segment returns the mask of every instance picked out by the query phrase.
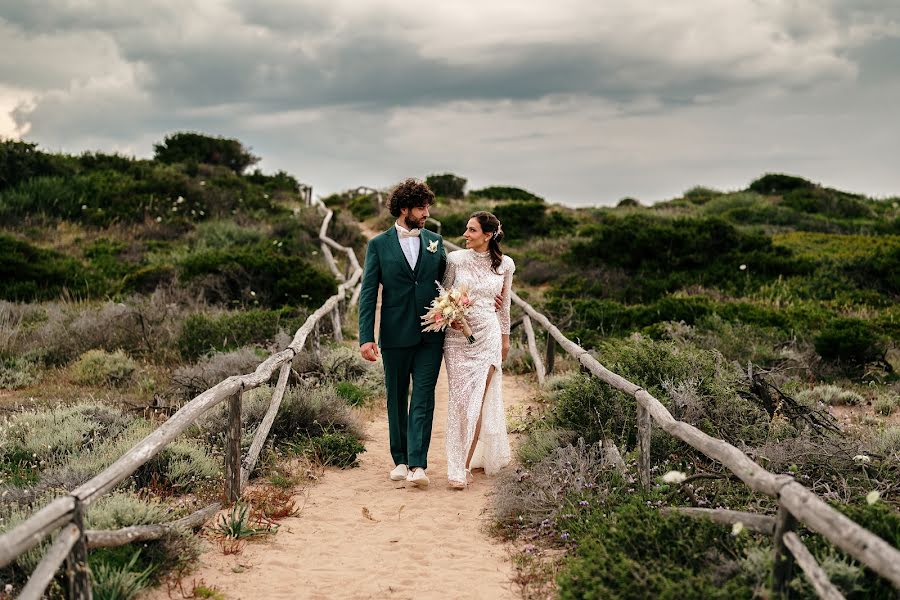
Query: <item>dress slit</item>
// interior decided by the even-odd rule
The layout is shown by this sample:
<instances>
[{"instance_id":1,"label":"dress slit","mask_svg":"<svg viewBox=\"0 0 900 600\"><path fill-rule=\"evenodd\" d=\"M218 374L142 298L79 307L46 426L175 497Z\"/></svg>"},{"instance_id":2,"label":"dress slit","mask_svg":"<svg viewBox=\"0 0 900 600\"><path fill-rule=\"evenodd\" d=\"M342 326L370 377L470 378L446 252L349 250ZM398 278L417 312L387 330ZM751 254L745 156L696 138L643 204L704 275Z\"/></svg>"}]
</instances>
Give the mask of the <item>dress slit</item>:
<instances>
[{"instance_id":1,"label":"dress slit","mask_svg":"<svg viewBox=\"0 0 900 600\"><path fill-rule=\"evenodd\" d=\"M497 376L500 371L499 367L494 364L489 364L483 379L485 383L481 392L478 412L474 422L471 435L467 434L466 459L471 455L474 462L476 448L481 436L480 435L483 430L483 423L481 423L481 431L479 431L479 439L475 439L475 431L479 430L479 424L482 420L483 415L484 405L487 399L487 394L491 392L487 379L491 372L492 367L494 371L490 381L490 387L494 386ZM472 467L471 462L466 468L470 470Z\"/></svg>"}]
</instances>

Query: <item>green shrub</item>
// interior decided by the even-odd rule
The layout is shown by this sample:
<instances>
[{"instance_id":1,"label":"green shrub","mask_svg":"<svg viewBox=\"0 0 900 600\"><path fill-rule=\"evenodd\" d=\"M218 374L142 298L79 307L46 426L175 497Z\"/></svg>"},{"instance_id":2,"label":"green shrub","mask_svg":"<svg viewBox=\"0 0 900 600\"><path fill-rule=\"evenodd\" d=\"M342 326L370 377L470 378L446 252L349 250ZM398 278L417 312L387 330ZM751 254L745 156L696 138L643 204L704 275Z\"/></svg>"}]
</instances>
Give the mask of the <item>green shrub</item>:
<instances>
[{"instance_id":1,"label":"green shrub","mask_svg":"<svg viewBox=\"0 0 900 600\"><path fill-rule=\"evenodd\" d=\"M632 285L625 298L631 301L651 300L677 288L693 285L714 286L739 293L779 276L808 271L809 265L793 258L787 249L773 246L770 238L762 234L742 231L719 218L689 218L667 219L640 213L619 217L611 214L604 216L598 224L585 227L582 233L587 237L570 245L569 261L590 266L619 267L632 276Z\"/></svg>"},{"instance_id":2,"label":"green shrub","mask_svg":"<svg viewBox=\"0 0 900 600\"><path fill-rule=\"evenodd\" d=\"M436 196L448 198L463 198L465 194L465 187L467 180L450 173L443 174L435 174L427 176L425 181L427 185Z\"/></svg>"},{"instance_id":3,"label":"green shrub","mask_svg":"<svg viewBox=\"0 0 900 600\"><path fill-rule=\"evenodd\" d=\"M136 368L135 362L122 349L111 352L97 349L85 352L76 362L73 367L73 374L76 381L84 385L103 385L120 386L130 383Z\"/></svg>"},{"instance_id":4,"label":"green shrub","mask_svg":"<svg viewBox=\"0 0 900 600\"><path fill-rule=\"evenodd\" d=\"M155 565L148 566L140 570L135 570L142 550L138 549L132 553L132 558L123 566L114 566L94 559L91 563L92 596L100 600L129 600L137 595L141 591L149 586Z\"/></svg>"},{"instance_id":5,"label":"green shrub","mask_svg":"<svg viewBox=\"0 0 900 600\"><path fill-rule=\"evenodd\" d=\"M631 197L623 197L616 205L617 208L636 208L641 206L640 202L636 199Z\"/></svg>"},{"instance_id":6,"label":"green shrub","mask_svg":"<svg viewBox=\"0 0 900 600\"><path fill-rule=\"evenodd\" d=\"M715 198L722 196L722 192L708 187L700 186L695 186L686 191L682 197L693 204L702 205Z\"/></svg>"},{"instance_id":7,"label":"green shrub","mask_svg":"<svg viewBox=\"0 0 900 600\"><path fill-rule=\"evenodd\" d=\"M357 458L359 453L365 452L365 448L356 437L348 433L326 433L310 439L308 445L308 451L317 462L325 466L335 466L341 468L350 468L358 465Z\"/></svg>"},{"instance_id":8,"label":"green shrub","mask_svg":"<svg viewBox=\"0 0 900 600\"><path fill-rule=\"evenodd\" d=\"M348 208L355 218L360 221L365 220L377 214L378 210L377 195L373 194L354 196L348 203Z\"/></svg>"},{"instance_id":9,"label":"green shrub","mask_svg":"<svg viewBox=\"0 0 900 600\"><path fill-rule=\"evenodd\" d=\"M210 352L223 352L254 344L262 345L270 341L281 331L295 332L305 320L305 316L289 308L275 310L249 310L215 316L201 313L191 315L184 321L177 345L183 358L192 361Z\"/></svg>"},{"instance_id":10,"label":"green shrub","mask_svg":"<svg viewBox=\"0 0 900 600\"><path fill-rule=\"evenodd\" d=\"M492 200L506 200L529 201L544 201L542 198L526 190L517 187L505 186L491 186L469 192L469 197L482 198Z\"/></svg>"},{"instance_id":11,"label":"green shrub","mask_svg":"<svg viewBox=\"0 0 900 600\"><path fill-rule=\"evenodd\" d=\"M822 188L810 188L808 189L796 189L785 194L781 200L782 204L800 212L819 214L838 219L849 219L871 217L873 212L861 197Z\"/></svg>"},{"instance_id":12,"label":"green shrub","mask_svg":"<svg viewBox=\"0 0 900 600\"><path fill-rule=\"evenodd\" d=\"M163 486L178 493L190 492L207 487L221 477L221 462L212 457L207 447L194 440L178 440L168 445L149 461L139 468L132 477L139 488L150 485Z\"/></svg>"},{"instance_id":13,"label":"green shrub","mask_svg":"<svg viewBox=\"0 0 900 600\"><path fill-rule=\"evenodd\" d=\"M621 497L617 505L592 507L563 525L568 527L566 538L576 540L578 545L573 558L566 562L557 579L559 599L614 598L627 599L660 598L754 598L753 586L735 558L743 556L748 545L747 536L732 536L728 528L710 521L662 513L654 506L649 506L640 493Z\"/></svg>"},{"instance_id":14,"label":"green shrub","mask_svg":"<svg viewBox=\"0 0 900 600\"><path fill-rule=\"evenodd\" d=\"M369 391L357 384L351 381L342 381L335 383L335 391L340 396L351 406L361 406L365 404L370 397Z\"/></svg>"},{"instance_id":15,"label":"green shrub","mask_svg":"<svg viewBox=\"0 0 900 600\"><path fill-rule=\"evenodd\" d=\"M548 210L548 206L539 200L515 201L498 204L492 211L502 223L504 232L504 241L517 240L523 241L533 237L550 235L562 232L574 227L575 223L574 218L559 210Z\"/></svg>"},{"instance_id":16,"label":"green shrub","mask_svg":"<svg viewBox=\"0 0 900 600\"><path fill-rule=\"evenodd\" d=\"M779 195L798 190L808 190L817 187L813 183L805 179L798 177L784 174L774 173L769 173L755 180L750 184L748 190L766 195Z\"/></svg>"},{"instance_id":17,"label":"green shrub","mask_svg":"<svg viewBox=\"0 0 900 600\"><path fill-rule=\"evenodd\" d=\"M795 395L795 399L799 402L805 405L814 407L819 402L827 406L840 405L859 405L864 402L864 398L856 392L832 385L820 385L809 389L800 391Z\"/></svg>"},{"instance_id":18,"label":"green shrub","mask_svg":"<svg viewBox=\"0 0 900 600\"><path fill-rule=\"evenodd\" d=\"M885 416L890 416L899 405L900 407L900 396L893 394L888 393L884 394L880 394L876 399L874 403L874 411L878 414Z\"/></svg>"},{"instance_id":19,"label":"green shrub","mask_svg":"<svg viewBox=\"0 0 900 600\"><path fill-rule=\"evenodd\" d=\"M57 155L50 154L37 150L37 145L33 143L11 140L0 140L0 191L16 186L20 183L39 177L63 175L68 174L73 167L68 161ZM0 214L2 214L2 206L0 206Z\"/></svg>"},{"instance_id":20,"label":"green shrub","mask_svg":"<svg viewBox=\"0 0 900 600\"><path fill-rule=\"evenodd\" d=\"M267 246L261 247L202 251L188 256L181 264L181 275L187 281L211 276L213 283L205 286L204 291L208 301L228 303L254 303L273 308L291 305L319 306L336 292L337 286L332 274L300 257L280 255Z\"/></svg>"},{"instance_id":21,"label":"green shrub","mask_svg":"<svg viewBox=\"0 0 900 600\"><path fill-rule=\"evenodd\" d=\"M32 385L38 380L39 374L39 366L35 361L22 356L4 359L0 357L0 389L18 389Z\"/></svg>"},{"instance_id":22,"label":"green shrub","mask_svg":"<svg viewBox=\"0 0 900 600\"><path fill-rule=\"evenodd\" d=\"M224 166L237 173L241 173L248 167L258 162L260 158L253 155L243 146L239 140L220 137L214 137L192 132L178 132L166 136L163 141L154 145L155 159L164 163L187 163L192 162Z\"/></svg>"},{"instance_id":23,"label":"green shrub","mask_svg":"<svg viewBox=\"0 0 900 600\"><path fill-rule=\"evenodd\" d=\"M64 290L77 296L101 292L91 286L97 281L77 260L62 255L54 251L42 249L4 234L0 234L0 298L16 301L31 301L55 298L62 294Z\"/></svg>"},{"instance_id":24,"label":"green shrub","mask_svg":"<svg viewBox=\"0 0 900 600\"><path fill-rule=\"evenodd\" d=\"M884 358L885 346L879 334L869 322L862 319L852 318L839 318L831 320L825 327L814 339L815 349L824 359L858 367Z\"/></svg>"}]
</instances>

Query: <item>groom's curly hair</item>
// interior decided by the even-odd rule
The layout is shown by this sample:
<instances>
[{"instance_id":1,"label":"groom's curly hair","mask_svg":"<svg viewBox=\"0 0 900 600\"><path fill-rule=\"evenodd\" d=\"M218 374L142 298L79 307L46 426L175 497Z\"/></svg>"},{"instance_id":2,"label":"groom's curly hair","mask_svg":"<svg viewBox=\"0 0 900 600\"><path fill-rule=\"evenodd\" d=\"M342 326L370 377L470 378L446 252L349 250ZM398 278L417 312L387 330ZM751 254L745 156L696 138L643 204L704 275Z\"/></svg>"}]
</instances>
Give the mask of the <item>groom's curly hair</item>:
<instances>
[{"instance_id":1,"label":"groom's curly hair","mask_svg":"<svg viewBox=\"0 0 900 600\"><path fill-rule=\"evenodd\" d=\"M388 205L390 213L395 217L399 217L403 208L407 209L424 207L433 204L435 200L435 196L426 183L412 178L408 178L392 190L389 196Z\"/></svg>"}]
</instances>

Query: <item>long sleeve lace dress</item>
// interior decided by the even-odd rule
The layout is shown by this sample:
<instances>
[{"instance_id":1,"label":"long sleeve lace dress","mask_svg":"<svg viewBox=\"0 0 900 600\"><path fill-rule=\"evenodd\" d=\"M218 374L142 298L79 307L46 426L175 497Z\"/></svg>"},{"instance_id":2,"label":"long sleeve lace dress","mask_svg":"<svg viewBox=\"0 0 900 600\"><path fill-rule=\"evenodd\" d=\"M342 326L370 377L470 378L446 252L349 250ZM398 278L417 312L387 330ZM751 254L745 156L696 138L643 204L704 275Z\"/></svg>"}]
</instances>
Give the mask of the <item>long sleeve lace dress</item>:
<instances>
[{"instance_id":1,"label":"long sleeve lace dress","mask_svg":"<svg viewBox=\"0 0 900 600\"><path fill-rule=\"evenodd\" d=\"M443 282L445 289L465 284L474 303L466 317L476 341L470 345L462 333L448 328L444 344L444 358L449 381L449 397L446 442L448 478L451 483L467 483L466 460L473 443L477 443L469 469L483 467L487 475L493 475L509 463L511 458L502 393L502 334L510 334L510 291L515 264L511 258L504 255L496 273L491 269L491 259L488 252L478 253L472 250L457 250L448 255L446 272ZM502 292L503 302L500 312L495 310L495 297ZM474 440L479 414L482 418L479 440ZM491 366L496 367L488 388L486 384Z\"/></svg>"}]
</instances>

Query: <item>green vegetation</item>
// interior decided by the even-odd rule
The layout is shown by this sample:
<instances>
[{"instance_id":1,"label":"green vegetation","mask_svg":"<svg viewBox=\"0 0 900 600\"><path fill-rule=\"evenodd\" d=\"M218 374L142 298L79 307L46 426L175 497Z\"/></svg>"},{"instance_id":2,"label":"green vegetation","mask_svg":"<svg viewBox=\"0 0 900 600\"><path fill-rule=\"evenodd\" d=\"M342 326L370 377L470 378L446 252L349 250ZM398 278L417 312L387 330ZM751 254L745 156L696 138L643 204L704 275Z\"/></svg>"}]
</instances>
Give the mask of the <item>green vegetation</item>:
<instances>
[{"instance_id":1,"label":"green vegetation","mask_svg":"<svg viewBox=\"0 0 900 600\"><path fill-rule=\"evenodd\" d=\"M699 186L670 201L644 206L629 197L614 208L570 209L502 194L476 197L478 207L503 215L505 249L517 261L517 291L611 370L651 392L677 418L738 447L774 474L789 474L895 546L900 517L895 489L900 443L894 420L900 401L900 315L896 308L900 294L900 199L876 200L824 187L796 176L765 175L742 191L725 193ZM493 502L497 532L518 539L525 549L516 560L525 597L544 597L550 585L560 598L770 597L771 547L769 538L660 511L665 506L722 507L774 515L775 500L752 492L718 464L654 426L651 438L651 465L658 479L643 492L636 473L636 407L634 399L577 370L551 379L542 391L544 411L527 416L519 456L522 466L502 479ZM892 598L891 584L855 562L818 535L801 529L801 535L831 579L848 598ZM454 222L476 206L450 202L432 211L442 223ZM659 476L672 469L699 477L684 484L667 483ZM798 573L789 585L796 597L814 597L811 588ZM528 363L513 350L510 364ZM546 226L545 215L555 214L555 226Z\"/></svg>"},{"instance_id":2,"label":"green vegetation","mask_svg":"<svg viewBox=\"0 0 900 600\"><path fill-rule=\"evenodd\" d=\"M287 173L246 172L258 159L236 140L177 132L157 145L154 160L88 153L78 156L48 153L27 142L0 141L0 394L0 532L10 529L55 497L65 494L105 469L152 432L184 402L228 377L251 372L267 355L284 348L312 310L337 291L336 281L320 255L318 235L323 215L298 197L299 181ZM368 364L347 360L348 349L330 349L324 344L313 365L296 365L303 380L293 379L258 467L261 476L283 469L282 481L298 485L308 480L287 471L288 459L301 452L306 463L351 466L360 452L362 431L350 408L377 398L381 383ZM221 487L225 413L210 410L202 422L165 447L111 493L91 505L86 518L88 528L109 529L164 522L181 517L220 496ZM149 585L185 576L194 566L202 548L192 532L174 532L158 540L90 551L95 598L130 598ZM267 386L245 393L245 450L268 407L272 389ZM0 579L18 594L50 540L0 571ZM328 230L335 240L364 249L364 239L352 219L339 213ZM254 521L296 512L288 495L253 512ZM62 597L58 584L49 596Z\"/></svg>"}]
</instances>

